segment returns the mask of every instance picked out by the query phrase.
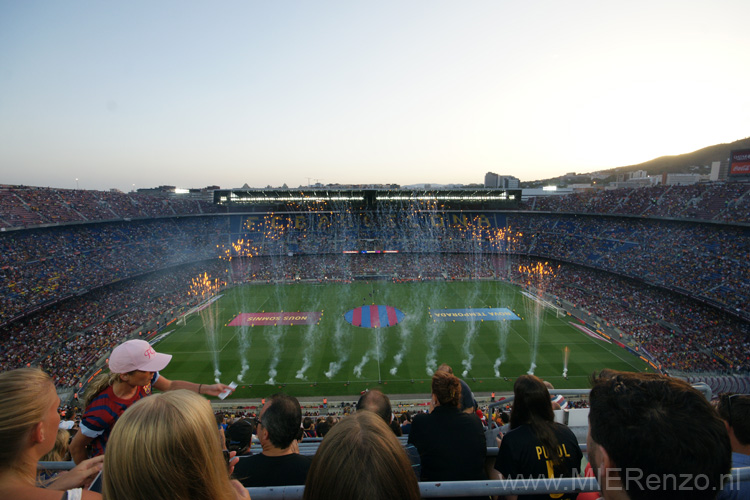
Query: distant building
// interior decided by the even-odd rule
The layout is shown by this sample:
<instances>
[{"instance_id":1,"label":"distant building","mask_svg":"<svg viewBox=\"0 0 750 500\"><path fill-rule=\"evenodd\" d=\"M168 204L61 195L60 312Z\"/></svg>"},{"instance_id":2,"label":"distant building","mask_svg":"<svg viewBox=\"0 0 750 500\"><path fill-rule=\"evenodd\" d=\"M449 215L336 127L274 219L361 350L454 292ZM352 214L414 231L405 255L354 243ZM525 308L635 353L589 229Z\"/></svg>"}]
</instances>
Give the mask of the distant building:
<instances>
[{"instance_id":1,"label":"distant building","mask_svg":"<svg viewBox=\"0 0 750 500\"><path fill-rule=\"evenodd\" d=\"M612 189L625 188L631 188L650 187L659 184L662 178L658 176L650 176L648 177L631 179L624 181L619 181L610 183L608 187Z\"/></svg>"},{"instance_id":2,"label":"distant building","mask_svg":"<svg viewBox=\"0 0 750 500\"><path fill-rule=\"evenodd\" d=\"M520 186L520 180L513 176L503 176L490 172L489 172L485 175L484 186L486 188L518 189Z\"/></svg>"},{"instance_id":3,"label":"distant building","mask_svg":"<svg viewBox=\"0 0 750 500\"><path fill-rule=\"evenodd\" d=\"M662 177L662 184L667 186L678 185L691 185L696 184L705 178L699 174L684 174L680 173L668 174L664 173Z\"/></svg>"}]
</instances>

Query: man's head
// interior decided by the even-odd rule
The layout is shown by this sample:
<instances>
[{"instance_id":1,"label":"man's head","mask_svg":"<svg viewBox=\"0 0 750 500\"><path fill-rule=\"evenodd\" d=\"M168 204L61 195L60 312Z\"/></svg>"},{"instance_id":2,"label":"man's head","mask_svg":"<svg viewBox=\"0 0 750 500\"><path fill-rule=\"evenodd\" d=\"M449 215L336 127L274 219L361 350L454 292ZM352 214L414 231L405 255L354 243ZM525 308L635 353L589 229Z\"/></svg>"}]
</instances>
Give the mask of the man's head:
<instances>
[{"instance_id":1,"label":"man's head","mask_svg":"<svg viewBox=\"0 0 750 500\"><path fill-rule=\"evenodd\" d=\"M365 392L360 398L357 403L356 408L358 410L366 410L374 413L381 417L386 424L390 425L393 415L390 401L387 395L376 389Z\"/></svg>"},{"instance_id":2,"label":"man's head","mask_svg":"<svg viewBox=\"0 0 750 500\"><path fill-rule=\"evenodd\" d=\"M258 426L258 436L264 449L269 446L280 449L287 449L296 438L300 427L302 417L300 404L296 398L283 394L275 394L266 403L261 411Z\"/></svg>"},{"instance_id":3,"label":"man's head","mask_svg":"<svg viewBox=\"0 0 750 500\"><path fill-rule=\"evenodd\" d=\"M606 370L593 378L590 399L588 454L605 498L614 498L626 493L631 500L656 499L683 499L714 498L720 489L723 477L731 468L731 456L727 432L718 416L704 396L685 382L656 374L631 373Z\"/></svg>"},{"instance_id":4,"label":"man's head","mask_svg":"<svg viewBox=\"0 0 750 500\"><path fill-rule=\"evenodd\" d=\"M251 444L254 431L253 424L250 419L240 419L228 426L225 432L226 442L226 446L229 451L235 451L239 454L245 453Z\"/></svg>"},{"instance_id":5,"label":"man's head","mask_svg":"<svg viewBox=\"0 0 750 500\"><path fill-rule=\"evenodd\" d=\"M750 446L750 395L732 394L721 394L719 400L717 409L720 417L725 422L732 441L733 451L740 451L736 448L746 447Z\"/></svg>"}]
</instances>

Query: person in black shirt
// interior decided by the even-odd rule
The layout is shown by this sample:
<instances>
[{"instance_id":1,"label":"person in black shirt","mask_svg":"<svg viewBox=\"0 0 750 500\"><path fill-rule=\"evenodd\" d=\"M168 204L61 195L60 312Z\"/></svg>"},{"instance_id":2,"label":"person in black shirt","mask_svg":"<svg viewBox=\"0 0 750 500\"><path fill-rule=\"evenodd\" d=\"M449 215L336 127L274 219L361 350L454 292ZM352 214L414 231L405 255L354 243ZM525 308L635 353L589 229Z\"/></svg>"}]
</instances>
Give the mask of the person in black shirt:
<instances>
[{"instance_id":1,"label":"person in black shirt","mask_svg":"<svg viewBox=\"0 0 750 500\"><path fill-rule=\"evenodd\" d=\"M264 406L256 423L257 435L263 451L259 454L242 457L235 466L233 476L247 487L258 487L300 485L304 485L312 459L297 453L295 445L302 418L300 404L296 398L282 394L275 394Z\"/></svg>"},{"instance_id":2,"label":"person in black shirt","mask_svg":"<svg viewBox=\"0 0 750 500\"><path fill-rule=\"evenodd\" d=\"M484 466L486 454L486 443L482 426L476 415L462 412L459 408L461 393L461 386L458 378L445 371L436 371L432 378L432 411L428 414L419 414L413 418L411 431L407 443L415 445L421 458L421 481L444 481L483 480L487 478Z\"/></svg>"},{"instance_id":3,"label":"person in black shirt","mask_svg":"<svg viewBox=\"0 0 750 500\"><path fill-rule=\"evenodd\" d=\"M548 390L542 380L532 375L523 375L514 382L514 392L515 398L510 417L510 431L503 436L495 464L496 478L511 479L531 479L565 477L573 477L579 473L581 467L582 453L573 432L564 425L554 422L554 414ZM522 495L523 499L534 500L551 499L550 494ZM567 493L563 495L554 494L554 498L569 500L576 498L577 493ZM506 496L505 499L515 499L517 496Z\"/></svg>"}]
</instances>

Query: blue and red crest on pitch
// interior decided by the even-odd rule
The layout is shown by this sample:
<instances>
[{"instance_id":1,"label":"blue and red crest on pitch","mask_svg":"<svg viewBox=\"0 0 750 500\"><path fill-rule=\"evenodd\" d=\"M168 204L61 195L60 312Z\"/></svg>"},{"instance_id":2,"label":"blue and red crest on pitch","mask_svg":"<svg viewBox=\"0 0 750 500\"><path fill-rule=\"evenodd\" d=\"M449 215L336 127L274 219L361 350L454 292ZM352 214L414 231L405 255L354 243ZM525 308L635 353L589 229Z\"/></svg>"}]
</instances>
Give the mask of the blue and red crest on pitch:
<instances>
[{"instance_id":1,"label":"blue and red crest on pitch","mask_svg":"<svg viewBox=\"0 0 750 500\"><path fill-rule=\"evenodd\" d=\"M405 314L392 306L378 305L371 305L358 307L345 313L344 317L346 321L355 326L367 328L378 328L392 326L403 320Z\"/></svg>"}]
</instances>

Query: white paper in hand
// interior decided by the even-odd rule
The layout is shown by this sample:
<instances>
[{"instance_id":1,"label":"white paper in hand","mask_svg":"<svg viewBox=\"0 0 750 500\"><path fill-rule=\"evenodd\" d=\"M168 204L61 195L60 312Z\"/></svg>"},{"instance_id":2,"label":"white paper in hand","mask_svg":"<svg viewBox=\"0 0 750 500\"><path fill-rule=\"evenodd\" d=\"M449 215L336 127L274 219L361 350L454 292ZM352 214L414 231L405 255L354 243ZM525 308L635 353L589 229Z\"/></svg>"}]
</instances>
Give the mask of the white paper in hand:
<instances>
[{"instance_id":1,"label":"white paper in hand","mask_svg":"<svg viewBox=\"0 0 750 500\"><path fill-rule=\"evenodd\" d=\"M237 382L231 382L228 386L232 389L230 390L225 390L221 393L217 397L222 400L226 398L237 386Z\"/></svg>"}]
</instances>

